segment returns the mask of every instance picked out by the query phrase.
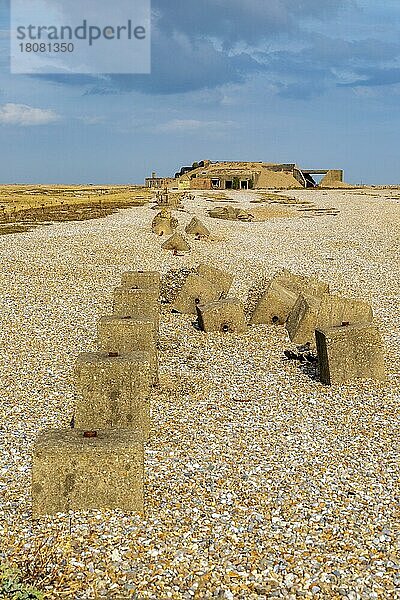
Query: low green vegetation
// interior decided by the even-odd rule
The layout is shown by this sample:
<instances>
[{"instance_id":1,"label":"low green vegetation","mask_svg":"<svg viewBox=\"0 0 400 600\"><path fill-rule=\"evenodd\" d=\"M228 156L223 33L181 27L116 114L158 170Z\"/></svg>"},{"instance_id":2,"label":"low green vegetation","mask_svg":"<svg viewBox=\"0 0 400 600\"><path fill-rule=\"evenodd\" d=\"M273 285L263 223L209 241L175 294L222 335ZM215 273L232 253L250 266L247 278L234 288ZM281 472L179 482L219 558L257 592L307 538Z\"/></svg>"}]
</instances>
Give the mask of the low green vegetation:
<instances>
[{"instance_id":1,"label":"low green vegetation","mask_svg":"<svg viewBox=\"0 0 400 600\"><path fill-rule=\"evenodd\" d=\"M30 586L26 585L20 581L20 574L16 571L10 569L3 565L0 565L0 599L19 600L44 600L45 596L41 592Z\"/></svg>"}]
</instances>

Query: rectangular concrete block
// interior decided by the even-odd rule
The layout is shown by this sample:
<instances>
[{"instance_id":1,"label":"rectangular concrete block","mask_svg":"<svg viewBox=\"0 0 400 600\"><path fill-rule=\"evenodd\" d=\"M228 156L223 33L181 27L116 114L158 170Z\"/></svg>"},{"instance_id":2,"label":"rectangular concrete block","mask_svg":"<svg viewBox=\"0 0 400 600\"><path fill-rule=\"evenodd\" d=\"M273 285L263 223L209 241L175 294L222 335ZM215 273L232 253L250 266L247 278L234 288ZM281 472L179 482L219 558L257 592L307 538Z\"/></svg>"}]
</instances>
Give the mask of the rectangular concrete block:
<instances>
[{"instance_id":1,"label":"rectangular concrete block","mask_svg":"<svg viewBox=\"0 0 400 600\"><path fill-rule=\"evenodd\" d=\"M127 317L138 318L144 318L153 320L156 324L157 333L159 328L159 322L160 306L158 302L159 292L158 288L153 288L141 289L121 286L114 289L113 298L113 315L123 318Z\"/></svg>"},{"instance_id":2,"label":"rectangular concrete block","mask_svg":"<svg viewBox=\"0 0 400 600\"><path fill-rule=\"evenodd\" d=\"M314 335L315 329L323 329L331 327L340 326L343 322L354 323L370 323L373 319L373 314L371 306L366 302L359 300L350 299L328 294L324 294L322 297L318 298L314 296L306 296L300 294L292 311L287 321L286 325L291 341L301 344L308 342L314 343Z\"/></svg>"},{"instance_id":3,"label":"rectangular concrete block","mask_svg":"<svg viewBox=\"0 0 400 600\"><path fill-rule=\"evenodd\" d=\"M196 314L196 308L198 304L206 304L213 301L219 300L223 294L221 287L208 281L208 280L195 274L189 274L177 295L172 306L173 309L181 313L190 314Z\"/></svg>"},{"instance_id":4,"label":"rectangular concrete block","mask_svg":"<svg viewBox=\"0 0 400 600\"><path fill-rule=\"evenodd\" d=\"M32 509L34 518L59 512L87 510L104 510L119 509L123 511L143 513L144 450L141 433L132 431L120 430L97 431L97 437L84 438L82 431L73 429L47 431L40 434L36 441L33 452L32 479Z\"/></svg>"},{"instance_id":5,"label":"rectangular concrete block","mask_svg":"<svg viewBox=\"0 0 400 600\"><path fill-rule=\"evenodd\" d=\"M135 352L131 354L116 356L110 356L106 353L84 353L79 355L75 364L76 396L76 406L74 418L74 428L84 430L100 430L116 428L129 429L135 429L143 432L144 437L148 436L150 425L150 400L151 372L150 355L146 352Z\"/></svg>"},{"instance_id":6,"label":"rectangular concrete block","mask_svg":"<svg viewBox=\"0 0 400 600\"><path fill-rule=\"evenodd\" d=\"M158 289L158 296L161 285L161 276L159 272L153 271L128 271L122 274L121 283L122 286L127 287L141 289Z\"/></svg>"},{"instance_id":7,"label":"rectangular concrete block","mask_svg":"<svg viewBox=\"0 0 400 600\"><path fill-rule=\"evenodd\" d=\"M157 341L156 323L152 319L140 318L122 318L112 315L101 317L97 324L98 340L99 351L107 353L116 353L121 355L128 354L139 351L148 352L150 357L152 380L155 384L158 380Z\"/></svg>"},{"instance_id":8,"label":"rectangular concrete block","mask_svg":"<svg viewBox=\"0 0 400 600\"><path fill-rule=\"evenodd\" d=\"M207 280L211 283L217 287L221 289L224 294L227 295L231 287L234 280L234 276L229 273L205 263L202 263L198 265L196 272L199 276Z\"/></svg>"},{"instance_id":9,"label":"rectangular concrete block","mask_svg":"<svg viewBox=\"0 0 400 600\"><path fill-rule=\"evenodd\" d=\"M285 269L275 275L262 295L255 309L250 321L251 324L284 324L288 318L295 305L300 293L309 296L321 297L325 293L329 292L329 285L314 278L294 274Z\"/></svg>"},{"instance_id":10,"label":"rectangular concrete block","mask_svg":"<svg viewBox=\"0 0 400 600\"><path fill-rule=\"evenodd\" d=\"M219 301L197 306L197 311L200 328L206 332L241 333L247 329L246 319L245 318L244 307L241 301L235 298L226 298Z\"/></svg>"},{"instance_id":11,"label":"rectangular concrete block","mask_svg":"<svg viewBox=\"0 0 400 600\"><path fill-rule=\"evenodd\" d=\"M311 296L307 296L300 294L297 299L294 306L287 319L286 326L291 341L300 344L308 342L314 343L314 332L317 326L318 320L318 315L322 301L321 297Z\"/></svg>"},{"instance_id":12,"label":"rectangular concrete block","mask_svg":"<svg viewBox=\"0 0 400 600\"><path fill-rule=\"evenodd\" d=\"M347 326L341 326L315 331L317 350L318 355L321 381L326 384L341 384L357 378L367 378L377 380L386 380L384 364L384 350L382 340L377 327L370 324L354 324Z\"/></svg>"}]
</instances>

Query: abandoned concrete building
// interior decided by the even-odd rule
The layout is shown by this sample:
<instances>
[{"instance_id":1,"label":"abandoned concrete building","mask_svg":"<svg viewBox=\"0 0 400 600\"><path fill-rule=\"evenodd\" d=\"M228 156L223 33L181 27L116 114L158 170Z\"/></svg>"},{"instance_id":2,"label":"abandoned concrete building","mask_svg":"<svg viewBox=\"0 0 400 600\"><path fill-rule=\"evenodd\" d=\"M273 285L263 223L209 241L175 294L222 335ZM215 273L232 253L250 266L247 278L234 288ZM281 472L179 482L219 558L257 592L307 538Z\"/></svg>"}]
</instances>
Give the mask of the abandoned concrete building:
<instances>
[{"instance_id":1,"label":"abandoned concrete building","mask_svg":"<svg viewBox=\"0 0 400 600\"><path fill-rule=\"evenodd\" d=\"M213 162L205 160L190 166L185 166L175 174L175 178L157 178L154 173L152 177L146 179L146 187L157 188L168 186L176 187L181 190L196 189L208 190L239 189L292 188L329 187L344 187L343 178L343 170L337 169L302 169L294 163L278 164L259 162ZM315 176L323 176L319 183L315 180Z\"/></svg>"}]
</instances>

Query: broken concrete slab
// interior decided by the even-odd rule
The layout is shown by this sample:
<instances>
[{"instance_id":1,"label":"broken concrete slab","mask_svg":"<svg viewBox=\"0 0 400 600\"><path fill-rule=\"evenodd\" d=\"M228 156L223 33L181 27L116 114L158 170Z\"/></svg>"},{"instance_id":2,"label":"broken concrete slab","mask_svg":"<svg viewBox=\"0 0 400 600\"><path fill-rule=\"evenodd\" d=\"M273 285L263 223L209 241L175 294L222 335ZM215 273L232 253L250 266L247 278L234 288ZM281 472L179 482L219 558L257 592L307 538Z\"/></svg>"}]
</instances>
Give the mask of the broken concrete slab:
<instances>
[{"instance_id":1,"label":"broken concrete slab","mask_svg":"<svg viewBox=\"0 0 400 600\"><path fill-rule=\"evenodd\" d=\"M122 286L127 287L141 289L157 289L159 292L161 285L161 273L154 271L127 271L122 274L121 283Z\"/></svg>"},{"instance_id":2,"label":"broken concrete slab","mask_svg":"<svg viewBox=\"0 0 400 600\"><path fill-rule=\"evenodd\" d=\"M194 216L190 223L186 226L185 231L187 234L191 234L201 238L206 238L210 236L210 232L206 226L197 218L195 217Z\"/></svg>"},{"instance_id":3,"label":"broken concrete slab","mask_svg":"<svg viewBox=\"0 0 400 600\"><path fill-rule=\"evenodd\" d=\"M99 350L106 353L116 353L120 355L128 354L139 351L148 352L150 356L152 379L153 383L157 383L158 377L157 342L158 335L155 322L151 319L141 318L122 318L112 315L101 317L97 324L98 340Z\"/></svg>"},{"instance_id":4,"label":"broken concrete slab","mask_svg":"<svg viewBox=\"0 0 400 600\"><path fill-rule=\"evenodd\" d=\"M206 279L195 274L189 274L174 300L172 307L175 310L181 313L190 314L196 314L196 308L198 304L203 304L220 299L223 293L221 286L217 286Z\"/></svg>"},{"instance_id":5,"label":"broken concrete slab","mask_svg":"<svg viewBox=\"0 0 400 600\"><path fill-rule=\"evenodd\" d=\"M228 220L232 220L250 222L254 220L254 215L251 213L242 209L229 206L225 207L216 207L208 211L209 216L213 218Z\"/></svg>"},{"instance_id":6,"label":"broken concrete slab","mask_svg":"<svg viewBox=\"0 0 400 600\"><path fill-rule=\"evenodd\" d=\"M123 511L143 514L144 444L141 434L132 430L122 430L92 431L87 434L96 437L84 437L83 432L75 429L44 431L36 440L33 452L32 479L32 509L34 518L72 511L89 510L106 510L119 509Z\"/></svg>"},{"instance_id":7,"label":"broken concrete slab","mask_svg":"<svg viewBox=\"0 0 400 600\"><path fill-rule=\"evenodd\" d=\"M121 286L114 289L113 298L113 315L123 318L129 317L136 318L144 318L153 320L156 324L157 332L159 327L159 322L160 306L158 302L159 293L159 289L155 287L146 289L129 288Z\"/></svg>"},{"instance_id":8,"label":"broken concrete slab","mask_svg":"<svg viewBox=\"0 0 400 600\"><path fill-rule=\"evenodd\" d=\"M325 294L320 297L312 296L307 296L300 294L288 318L286 325L291 341L299 344L303 344L307 342L315 343L314 333L316 329L323 329L336 326L340 326L343 322L354 323L370 323L373 319L373 314L371 306L365 301L350 299L328 294Z\"/></svg>"},{"instance_id":9,"label":"broken concrete slab","mask_svg":"<svg viewBox=\"0 0 400 600\"><path fill-rule=\"evenodd\" d=\"M347 326L342 326L316 330L315 334L321 381L326 384L342 384L357 378L364 378L378 380L386 380L384 364L384 350L381 336L377 327L371 324L354 324Z\"/></svg>"},{"instance_id":10,"label":"broken concrete slab","mask_svg":"<svg viewBox=\"0 0 400 600\"><path fill-rule=\"evenodd\" d=\"M171 251L176 252L187 252L191 250L190 246L183 236L178 233L174 233L171 237L162 244L162 249Z\"/></svg>"},{"instance_id":11,"label":"broken concrete slab","mask_svg":"<svg viewBox=\"0 0 400 600\"><path fill-rule=\"evenodd\" d=\"M329 285L314 278L294 274L286 269L277 273L269 283L265 291L261 296L250 319L250 324L284 324L288 318L296 303L300 293L309 296L319 297L329 292Z\"/></svg>"},{"instance_id":12,"label":"broken concrete slab","mask_svg":"<svg viewBox=\"0 0 400 600\"><path fill-rule=\"evenodd\" d=\"M75 364L76 398L76 406L74 418L74 428L84 430L101 430L117 428L121 429L135 429L142 432L147 439L150 427L150 403L149 399L151 382L151 370L150 357L147 352L137 352L127 355L120 355L98 352L96 353L83 353L79 355Z\"/></svg>"},{"instance_id":13,"label":"broken concrete slab","mask_svg":"<svg viewBox=\"0 0 400 600\"><path fill-rule=\"evenodd\" d=\"M247 329L243 303L239 300L235 298L225 298L218 301L198 305L197 310L199 325L202 330L206 332L241 333Z\"/></svg>"},{"instance_id":14,"label":"broken concrete slab","mask_svg":"<svg viewBox=\"0 0 400 600\"><path fill-rule=\"evenodd\" d=\"M199 276L207 280L214 285L219 288L225 295L228 294L234 280L234 276L231 274L222 270L205 263L200 263L197 268L196 271Z\"/></svg>"}]
</instances>

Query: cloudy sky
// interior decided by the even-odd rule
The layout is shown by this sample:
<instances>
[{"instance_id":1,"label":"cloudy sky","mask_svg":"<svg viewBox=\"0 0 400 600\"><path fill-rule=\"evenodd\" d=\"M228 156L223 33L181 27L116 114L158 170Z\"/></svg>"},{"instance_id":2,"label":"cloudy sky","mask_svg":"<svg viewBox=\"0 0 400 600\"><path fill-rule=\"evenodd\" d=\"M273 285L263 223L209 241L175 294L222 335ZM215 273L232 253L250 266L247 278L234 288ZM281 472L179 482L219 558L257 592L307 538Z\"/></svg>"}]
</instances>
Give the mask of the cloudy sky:
<instances>
[{"instance_id":1,"label":"cloudy sky","mask_svg":"<svg viewBox=\"0 0 400 600\"><path fill-rule=\"evenodd\" d=\"M161 175L170 175L183 165L205 158L213 160L249 160L273 162L296 162L304 168L343 168L349 183L400 183L400 155L398 148L400 125L400 2L396 0L179 0L152 0L152 73L148 75L11 75L9 61L9 0L0 0L0 182L126 183L141 182L153 169Z\"/></svg>"}]
</instances>

